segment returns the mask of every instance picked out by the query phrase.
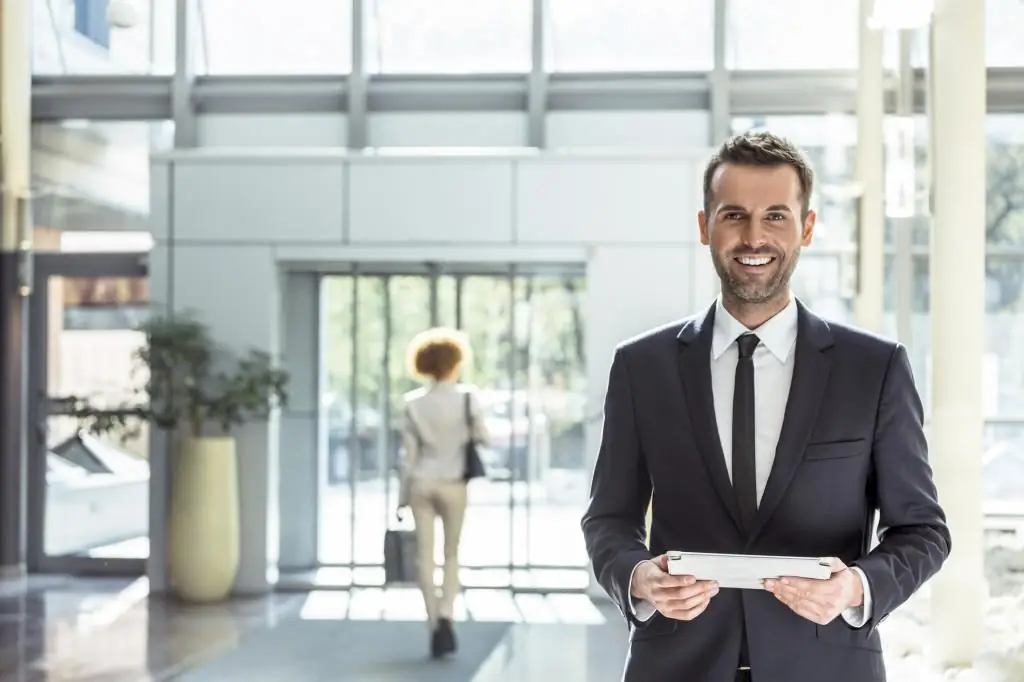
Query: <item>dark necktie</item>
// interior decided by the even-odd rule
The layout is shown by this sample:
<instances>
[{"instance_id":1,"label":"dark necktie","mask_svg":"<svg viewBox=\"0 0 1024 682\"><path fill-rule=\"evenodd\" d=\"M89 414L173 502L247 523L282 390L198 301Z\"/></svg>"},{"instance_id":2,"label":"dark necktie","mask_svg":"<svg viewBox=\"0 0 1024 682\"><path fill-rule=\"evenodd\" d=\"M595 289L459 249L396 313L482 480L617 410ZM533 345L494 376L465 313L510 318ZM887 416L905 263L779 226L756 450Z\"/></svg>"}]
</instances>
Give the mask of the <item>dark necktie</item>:
<instances>
[{"instance_id":1,"label":"dark necktie","mask_svg":"<svg viewBox=\"0 0 1024 682\"><path fill-rule=\"evenodd\" d=\"M755 415L753 354L759 343L759 338L753 334L744 334L737 339L738 352L739 356L735 375L733 413L732 478L744 531L748 534L752 531L757 507L755 443ZM749 653L747 648L744 618L741 622L740 666L750 666Z\"/></svg>"},{"instance_id":2,"label":"dark necktie","mask_svg":"<svg viewBox=\"0 0 1024 682\"><path fill-rule=\"evenodd\" d=\"M737 339L739 354L735 377L733 409L732 468L732 478L742 524L746 533L752 532L757 506L755 452L755 415L753 354L759 342L759 338L753 334L744 334Z\"/></svg>"}]
</instances>

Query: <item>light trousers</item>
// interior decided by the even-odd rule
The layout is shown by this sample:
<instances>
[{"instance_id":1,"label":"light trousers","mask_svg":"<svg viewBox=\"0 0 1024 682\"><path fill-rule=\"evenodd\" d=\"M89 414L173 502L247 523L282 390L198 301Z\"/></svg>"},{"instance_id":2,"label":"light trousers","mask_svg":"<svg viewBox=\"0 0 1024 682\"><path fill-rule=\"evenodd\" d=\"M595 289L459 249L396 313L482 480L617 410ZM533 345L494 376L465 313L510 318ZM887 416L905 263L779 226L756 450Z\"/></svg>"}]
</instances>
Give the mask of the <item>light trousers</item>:
<instances>
[{"instance_id":1,"label":"light trousers","mask_svg":"<svg viewBox=\"0 0 1024 682\"><path fill-rule=\"evenodd\" d=\"M454 603L460 589L458 549L467 505L467 484L463 481L416 480L412 483L409 500L414 522L417 539L417 565L419 586L423 594L429 622L433 627L440 618L452 619ZM434 581L435 565L435 527L438 516L441 520L444 542L443 580L440 597Z\"/></svg>"}]
</instances>

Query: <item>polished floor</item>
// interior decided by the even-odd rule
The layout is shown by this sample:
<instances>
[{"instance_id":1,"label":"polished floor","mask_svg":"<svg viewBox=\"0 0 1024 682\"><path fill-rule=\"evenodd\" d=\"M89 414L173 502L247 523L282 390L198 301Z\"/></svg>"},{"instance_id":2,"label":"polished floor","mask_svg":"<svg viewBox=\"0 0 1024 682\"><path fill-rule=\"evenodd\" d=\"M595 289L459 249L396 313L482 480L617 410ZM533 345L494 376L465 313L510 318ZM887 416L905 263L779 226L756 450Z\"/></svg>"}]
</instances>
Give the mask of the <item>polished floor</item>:
<instances>
[{"instance_id":1,"label":"polished floor","mask_svg":"<svg viewBox=\"0 0 1024 682\"><path fill-rule=\"evenodd\" d=\"M265 598L197 608L150 596L146 580L82 579L44 577L17 584L0 584L0 682L196 682L336 680L358 682L401 680L460 682L518 682L551 678L564 682L618 682L625 654L626 630L617 613L608 604L594 602L582 594L513 594L498 590L467 590L458 605L457 627L463 642L463 653L456 661L434 662L427 658L422 606L414 589L374 589L273 594ZM1008 655L1022 650L1020 626L992 632L987 653L975 670L934 673L923 664L923 624L927 622L926 592L883 624L890 679L911 682L958 680L962 682L1020 682L1024 677ZM1020 601L1005 602L999 622L1020 621Z\"/></svg>"}]
</instances>

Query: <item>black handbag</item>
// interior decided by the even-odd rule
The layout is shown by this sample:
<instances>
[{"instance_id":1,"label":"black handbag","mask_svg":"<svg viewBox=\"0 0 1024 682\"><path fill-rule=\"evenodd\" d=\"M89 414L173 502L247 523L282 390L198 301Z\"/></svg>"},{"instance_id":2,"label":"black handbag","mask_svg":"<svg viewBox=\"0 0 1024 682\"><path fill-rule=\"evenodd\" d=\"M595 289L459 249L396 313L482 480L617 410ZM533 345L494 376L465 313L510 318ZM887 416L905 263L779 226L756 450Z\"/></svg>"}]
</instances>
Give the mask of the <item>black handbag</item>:
<instances>
[{"instance_id":1,"label":"black handbag","mask_svg":"<svg viewBox=\"0 0 1024 682\"><path fill-rule=\"evenodd\" d=\"M465 446L465 463L464 480L469 481L475 478L486 477L486 469L480 456L474 435L475 431L471 403L471 394L467 391L464 395L464 404L465 418L469 433L469 439Z\"/></svg>"}]
</instances>

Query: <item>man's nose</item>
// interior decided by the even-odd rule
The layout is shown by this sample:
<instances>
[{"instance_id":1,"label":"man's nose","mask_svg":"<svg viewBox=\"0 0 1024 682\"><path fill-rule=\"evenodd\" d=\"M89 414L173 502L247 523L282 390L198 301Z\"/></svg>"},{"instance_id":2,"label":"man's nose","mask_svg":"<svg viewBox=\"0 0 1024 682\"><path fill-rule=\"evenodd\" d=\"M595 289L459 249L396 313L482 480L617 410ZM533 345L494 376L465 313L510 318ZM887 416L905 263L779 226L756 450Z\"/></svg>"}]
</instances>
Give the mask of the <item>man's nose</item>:
<instances>
[{"instance_id":1,"label":"man's nose","mask_svg":"<svg viewBox=\"0 0 1024 682\"><path fill-rule=\"evenodd\" d=\"M748 221L742 234L742 241L748 246L756 248L762 246L766 243L766 232L758 219Z\"/></svg>"}]
</instances>

